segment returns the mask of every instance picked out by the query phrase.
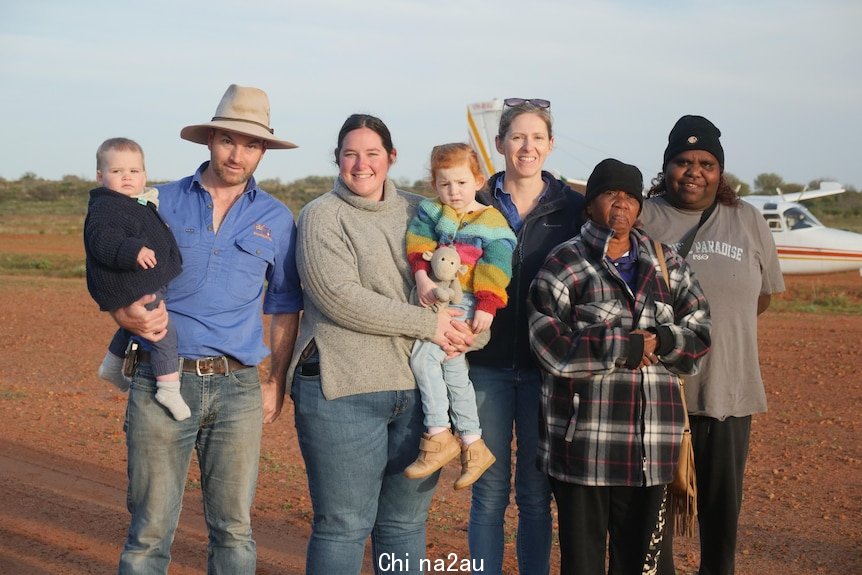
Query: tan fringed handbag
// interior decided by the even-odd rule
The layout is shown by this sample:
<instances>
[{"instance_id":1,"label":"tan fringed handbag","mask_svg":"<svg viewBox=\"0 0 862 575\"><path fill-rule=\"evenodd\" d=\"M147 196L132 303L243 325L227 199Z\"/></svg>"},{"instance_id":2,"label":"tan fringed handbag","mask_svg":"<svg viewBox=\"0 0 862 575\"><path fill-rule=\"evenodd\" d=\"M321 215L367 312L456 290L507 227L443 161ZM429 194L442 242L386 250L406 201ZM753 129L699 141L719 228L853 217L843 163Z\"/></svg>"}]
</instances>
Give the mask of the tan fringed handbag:
<instances>
[{"instance_id":1,"label":"tan fringed handbag","mask_svg":"<svg viewBox=\"0 0 862 575\"><path fill-rule=\"evenodd\" d=\"M679 376L679 385L684 415L684 427L678 462L672 482L668 485L668 498L669 520L673 522L675 534L683 536L694 536L697 523L697 490L695 464L690 424L687 410L683 378ZM669 277L661 243L654 240L655 247L664 281L670 290Z\"/></svg>"}]
</instances>

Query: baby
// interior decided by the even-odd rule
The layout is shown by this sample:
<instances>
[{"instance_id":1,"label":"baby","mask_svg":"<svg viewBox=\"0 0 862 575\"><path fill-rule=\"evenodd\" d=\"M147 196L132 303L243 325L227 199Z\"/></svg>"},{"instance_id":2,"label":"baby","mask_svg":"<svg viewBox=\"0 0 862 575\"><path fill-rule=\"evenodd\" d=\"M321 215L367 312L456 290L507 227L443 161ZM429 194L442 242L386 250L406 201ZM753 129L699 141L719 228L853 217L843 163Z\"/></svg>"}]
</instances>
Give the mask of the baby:
<instances>
[{"instance_id":1,"label":"baby","mask_svg":"<svg viewBox=\"0 0 862 575\"><path fill-rule=\"evenodd\" d=\"M97 152L97 181L102 187L91 191L84 231L87 285L91 295L104 312L127 306L148 294L156 294L156 299L150 306L155 307L163 300L165 285L181 272L181 256L173 234L157 212L158 190L145 187L146 177L143 151L139 144L126 138L111 138L102 143ZM181 396L176 332L169 323L166 336L158 342L149 342L152 368L157 382L156 400L168 409L178 422L190 417L190 409ZM109 381L124 392L130 385L123 372L124 359L131 334L119 328L98 371L100 377Z\"/></svg>"}]
</instances>

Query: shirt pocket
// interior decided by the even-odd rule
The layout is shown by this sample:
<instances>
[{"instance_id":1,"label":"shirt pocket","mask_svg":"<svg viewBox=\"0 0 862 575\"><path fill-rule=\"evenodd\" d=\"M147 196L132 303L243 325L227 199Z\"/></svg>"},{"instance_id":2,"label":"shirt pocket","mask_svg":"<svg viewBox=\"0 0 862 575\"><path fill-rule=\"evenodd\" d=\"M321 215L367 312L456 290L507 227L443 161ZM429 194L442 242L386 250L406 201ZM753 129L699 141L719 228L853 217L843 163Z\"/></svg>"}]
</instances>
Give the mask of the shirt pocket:
<instances>
[{"instance_id":1,"label":"shirt pocket","mask_svg":"<svg viewBox=\"0 0 862 575\"><path fill-rule=\"evenodd\" d=\"M274 264L275 250L270 242L265 242L253 236L248 236L236 239L234 254L230 264L227 288L228 293L235 298L243 302L248 302L259 298L262 292L268 267Z\"/></svg>"},{"instance_id":2,"label":"shirt pocket","mask_svg":"<svg viewBox=\"0 0 862 575\"><path fill-rule=\"evenodd\" d=\"M591 326L604 324L610 327L616 326L620 324L624 309L622 303L618 300L606 300L608 301L593 302L574 306L573 311L573 323L576 330L584 329Z\"/></svg>"},{"instance_id":3,"label":"shirt pocket","mask_svg":"<svg viewBox=\"0 0 862 575\"><path fill-rule=\"evenodd\" d=\"M206 278L206 270L210 255L206 247L201 240L201 229L193 226L172 228L182 257L182 271L169 285L169 293L184 294L193 293L202 287Z\"/></svg>"},{"instance_id":4,"label":"shirt pocket","mask_svg":"<svg viewBox=\"0 0 862 575\"><path fill-rule=\"evenodd\" d=\"M193 248L199 244L201 237L201 230L192 226L186 226L184 227L178 227L175 231L173 227L171 229L174 233L177 244L180 248Z\"/></svg>"}]
</instances>

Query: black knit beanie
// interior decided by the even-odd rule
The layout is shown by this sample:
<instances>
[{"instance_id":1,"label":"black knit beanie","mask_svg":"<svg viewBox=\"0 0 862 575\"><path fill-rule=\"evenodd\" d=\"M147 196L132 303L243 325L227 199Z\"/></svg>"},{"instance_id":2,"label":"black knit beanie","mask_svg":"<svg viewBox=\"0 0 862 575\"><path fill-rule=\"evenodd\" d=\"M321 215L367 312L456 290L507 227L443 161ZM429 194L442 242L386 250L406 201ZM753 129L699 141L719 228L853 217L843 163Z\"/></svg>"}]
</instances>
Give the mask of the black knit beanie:
<instances>
[{"instance_id":1,"label":"black knit beanie","mask_svg":"<svg viewBox=\"0 0 862 575\"><path fill-rule=\"evenodd\" d=\"M585 199L586 206L600 194L606 191L615 190L622 191L636 198L639 204L639 214L643 204L643 183L642 174L636 166L626 164L616 159L608 158L597 164L588 179L586 186Z\"/></svg>"},{"instance_id":2,"label":"black knit beanie","mask_svg":"<svg viewBox=\"0 0 862 575\"><path fill-rule=\"evenodd\" d=\"M721 131L711 122L702 116L690 115L685 115L678 120L670 132L668 139L668 145L664 153L663 169L666 169L667 165L676 155L689 150L704 150L715 156L722 170L724 169L724 152L720 141Z\"/></svg>"}]
</instances>

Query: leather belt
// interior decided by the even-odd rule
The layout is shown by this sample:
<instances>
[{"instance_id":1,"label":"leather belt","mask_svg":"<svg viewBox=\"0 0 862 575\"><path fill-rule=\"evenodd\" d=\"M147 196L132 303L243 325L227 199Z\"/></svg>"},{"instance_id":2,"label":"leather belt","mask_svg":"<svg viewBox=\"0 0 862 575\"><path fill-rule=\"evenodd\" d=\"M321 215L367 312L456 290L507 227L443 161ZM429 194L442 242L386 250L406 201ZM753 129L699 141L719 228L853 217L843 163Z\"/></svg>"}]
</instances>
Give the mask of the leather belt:
<instances>
[{"instance_id":1,"label":"leather belt","mask_svg":"<svg viewBox=\"0 0 862 575\"><path fill-rule=\"evenodd\" d=\"M214 356L195 359L181 358L181 371L186 372L195 373L200 376L207 375L223 375L250 367L229 356ZM150 363L150 353L146 351L140 351L138 354L138 362Z\"/></svg>"},{"instance_id":2,"label":"leather belt","mask_svg":"<svg viewBox=\"0 0 862 575\"><path fill-rule=\"evenodd\" d=\"M305 376L316 376L320 375L320 367L319 362L315 361L316 362L305 362L299 365L299 371L300 375Z\"/></svg>"}]
</instances>

